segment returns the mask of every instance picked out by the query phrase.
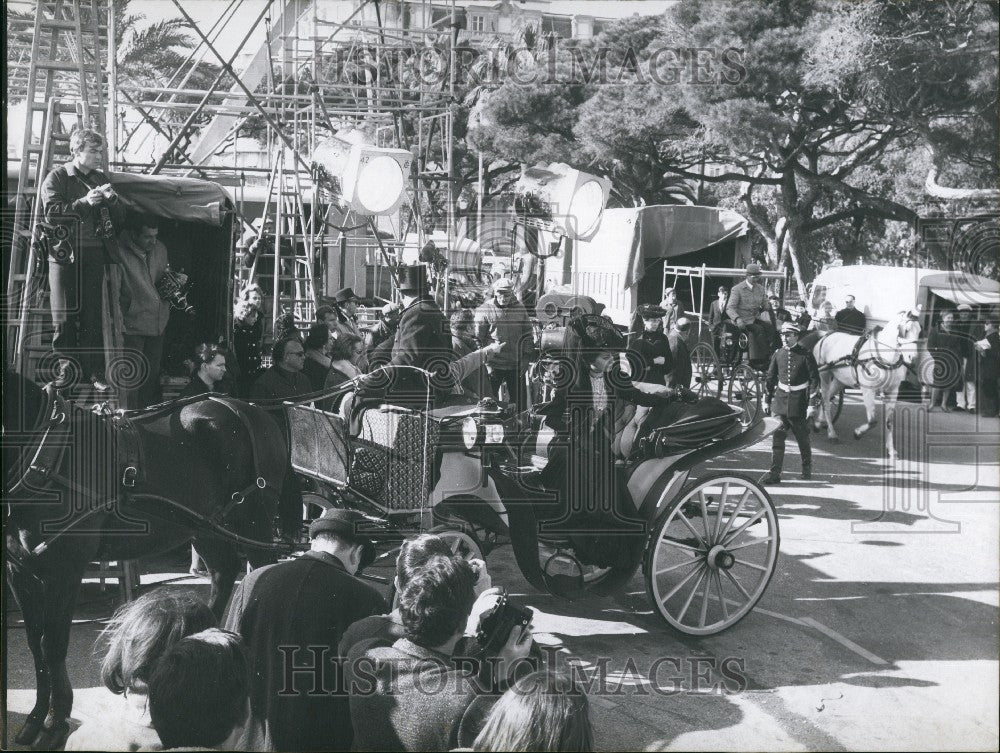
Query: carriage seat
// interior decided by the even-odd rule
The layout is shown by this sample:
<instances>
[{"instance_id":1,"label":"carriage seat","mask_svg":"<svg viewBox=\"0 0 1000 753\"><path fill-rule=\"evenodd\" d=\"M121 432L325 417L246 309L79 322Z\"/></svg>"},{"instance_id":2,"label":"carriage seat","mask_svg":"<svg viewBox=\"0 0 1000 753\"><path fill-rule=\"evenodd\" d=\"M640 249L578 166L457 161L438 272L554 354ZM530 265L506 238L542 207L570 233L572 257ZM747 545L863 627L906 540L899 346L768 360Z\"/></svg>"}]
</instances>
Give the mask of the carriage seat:
<instances>
[{"instance_id":1,"label":"carriage seat","mask_svg":"<svg viewBox=\"0 0 1000 753\"><path fill-rule=\"evenodd\" d=\"M738 413L722 402L713 398L704 398L693 404L677 401L653 407L629 405L623 418L621 429L616 431L612 446L615 457L621 460L632 460L639 454L641 440L647 437L655 430L659 430L667 443L683 448L697 446L726 435L738 424Z\"/></svg>"}]
</instances>

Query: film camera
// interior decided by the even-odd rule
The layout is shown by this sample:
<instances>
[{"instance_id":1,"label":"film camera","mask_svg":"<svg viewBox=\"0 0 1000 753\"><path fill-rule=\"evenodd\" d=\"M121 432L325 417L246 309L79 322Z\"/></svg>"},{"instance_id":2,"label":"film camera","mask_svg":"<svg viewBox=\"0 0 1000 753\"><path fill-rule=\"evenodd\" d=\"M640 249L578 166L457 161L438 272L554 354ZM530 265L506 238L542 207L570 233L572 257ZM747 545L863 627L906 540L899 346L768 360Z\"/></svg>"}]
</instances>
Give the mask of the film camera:
<instances>
[{"instance_id":1,"label":"film camera","mask_svg":"<svg viewBox=\"0 0 1000 753\"><path fill-rule=\"evenodd\" d=\"M156 283L156 289L162 299L169 302L172 308L193 316L195 312L194 307L187 301L187 295L190 286L188 276L183 273L174 271L168 267Z\"/></svg>"},{"instance_id":2,"label":"film camera","mask_svg":"<svg viewBox=\"0 0 1000 753\"><path fill-rule=\"evenodd\" d=\"M502 590L496 604L480 618L479 629L476 636L481 650L484 656L497 656L515 628L525 628L531 623L533 615L531 610L510 600L506 590Z\"/></svg>"},{"instance_id":3,"label":"film camera","mask_svg":"<svg viewBox=\"0 0 1000 753\"><path fill-rule=\"evenodd\" d=\"M118 234L112 218L109 203L113 203L117 201L118 197L114 190L110 185L99 187L104 199L94 205L94 231L96 236L103 238L113 238Z\"/></svg>"}]
</instances>

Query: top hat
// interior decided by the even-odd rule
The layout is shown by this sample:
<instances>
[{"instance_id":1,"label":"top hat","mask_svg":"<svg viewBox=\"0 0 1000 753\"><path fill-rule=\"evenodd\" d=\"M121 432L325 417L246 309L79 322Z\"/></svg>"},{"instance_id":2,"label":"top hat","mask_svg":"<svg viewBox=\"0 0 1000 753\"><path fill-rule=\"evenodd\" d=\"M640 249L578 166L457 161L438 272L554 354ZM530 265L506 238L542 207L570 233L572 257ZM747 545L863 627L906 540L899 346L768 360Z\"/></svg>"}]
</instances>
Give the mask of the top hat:
<instances>
[{"instance_id":1,"label":"top hat","mask_svg":"<svg viewBox=\"0 0 1000 753\"><path fill-rule=\"evenodd\" d=\"M359 571L375 560L375 549L374 542L366 535L357 531L358 525L370 521L365 515L355 510L335 508L325 509L320 517L312 521L309 528L309 535L311 539L316 537L319 533L328 532L334 533L362 547L362 556Z\"/></svg>"},{"instance_id":2,"label":"top hat","mask_svg":"<svg viewBox=\"0 0 1000 753\"><path fill-rule=\"evenodd\" d=\"M353 300L358 300L358 296L356 295L351 287L346 287L337 291L334 296L334 301L337 303L344 303Z\"/></svg>"},{"instance_id":3,"label":"top hat","mask_svg":"<svg viewBox=\"0 0 1000 753\"><path fill-rule=\"evenodd\" d=\"M422 293L426 291L428 286L426 266L420 264L402 266L398 270L400 291L406 293Z\"/></svg>"}]
</instances>

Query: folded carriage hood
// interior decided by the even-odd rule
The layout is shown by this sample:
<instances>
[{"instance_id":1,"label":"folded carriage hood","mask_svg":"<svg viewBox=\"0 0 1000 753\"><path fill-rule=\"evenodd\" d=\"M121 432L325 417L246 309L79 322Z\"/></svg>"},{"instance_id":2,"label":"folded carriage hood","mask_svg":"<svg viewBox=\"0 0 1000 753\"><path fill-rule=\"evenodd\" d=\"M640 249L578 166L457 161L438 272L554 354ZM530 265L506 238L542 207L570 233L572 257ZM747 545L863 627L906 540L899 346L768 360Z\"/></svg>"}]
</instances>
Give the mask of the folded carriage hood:
<instances>
[{"instance_id":1,"label":"folded carriage hood","mask_svg":"<svg viewBox=\"0 0 1000 753\"><path fill-rule=\"evenodd\" d=\"M115 172L110 174L110 181L121 200L128 209L166 219L201 223L216 226L223 226L227 212L232 211L232 201L223 187L216 183L199 179L167 176Z\"/></svg>"}]
</instances>

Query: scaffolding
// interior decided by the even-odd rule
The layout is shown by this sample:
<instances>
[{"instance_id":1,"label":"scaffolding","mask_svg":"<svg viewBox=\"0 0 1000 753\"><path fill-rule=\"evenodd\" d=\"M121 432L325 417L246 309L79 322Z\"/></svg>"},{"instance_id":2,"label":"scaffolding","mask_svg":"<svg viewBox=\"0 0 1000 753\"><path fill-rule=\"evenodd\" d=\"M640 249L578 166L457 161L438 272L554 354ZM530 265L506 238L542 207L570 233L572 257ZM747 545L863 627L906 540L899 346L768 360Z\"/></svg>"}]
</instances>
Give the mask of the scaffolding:
<instances>
[{"instance_id":1,"label":"scaffolding","mask_svg":"<svg viewBox=\"0 0 1000 753\"><path fill-rule=\"evenodd\" d=\"M173 0L179 15L187 20L201 44L188 60L191 70L204 58L222 67L221 73L207 90L192 89L190 71L178 71L168 86L112 86L162 137L172 129L161 127L168 117L185 118L155 162L149 164L125 163L116 154L112 166L146 172L206 177L234 187L239 226L252 239L256 227L269 234L248 267L238 270L239 283L264 282L273 325L289 306L299 321L310 321L328 288L352 286L370 299L385 299L391 295L389 265L399 263L404 239L415 234L419 248L435 228L455 239L454 104L459 16L454 2L354 0L348 15L337 22L321 17L316 3L305 0L272 0L259 12L232 55L223 56L215 44L239 13L240 0L232 0L209 30L200 30L182 4ZM323 139L354 130L363 133L372 144L410 150L415 158L407 199L397 216L374 221L341 209L310 163L310 154ZM255 129L270 163L265 166L240 166L236 146L242 133ZM236 62L252 37L263 29L265 42L238 72ZM232 151L233 165L225 165L217 156Z\"/></svg>"}]
</instances>

